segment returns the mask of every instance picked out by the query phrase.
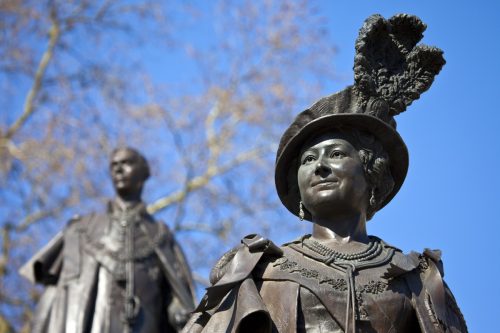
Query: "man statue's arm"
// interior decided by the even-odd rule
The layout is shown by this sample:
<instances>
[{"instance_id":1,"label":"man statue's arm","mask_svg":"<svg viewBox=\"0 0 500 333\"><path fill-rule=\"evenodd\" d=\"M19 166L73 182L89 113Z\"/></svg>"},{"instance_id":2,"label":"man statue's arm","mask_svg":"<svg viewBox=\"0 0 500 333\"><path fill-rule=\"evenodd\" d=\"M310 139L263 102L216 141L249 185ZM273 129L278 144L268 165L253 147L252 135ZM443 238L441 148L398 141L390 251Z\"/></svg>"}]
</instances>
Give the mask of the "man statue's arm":
<instances>
[{"instance_id":1,"label":"man statue's arm","mask_svg":"<svg viewBox=\"0 0 500 333\"><path fill-rule=\"evenodd\" d=\"M63 236L63 232L59 232L43 248L33 255L31 259L19 269L19 273L33 283L38 283L46 285L53 285L57 283L62 266L64 237Z\"/></svg>"}]
</instances>

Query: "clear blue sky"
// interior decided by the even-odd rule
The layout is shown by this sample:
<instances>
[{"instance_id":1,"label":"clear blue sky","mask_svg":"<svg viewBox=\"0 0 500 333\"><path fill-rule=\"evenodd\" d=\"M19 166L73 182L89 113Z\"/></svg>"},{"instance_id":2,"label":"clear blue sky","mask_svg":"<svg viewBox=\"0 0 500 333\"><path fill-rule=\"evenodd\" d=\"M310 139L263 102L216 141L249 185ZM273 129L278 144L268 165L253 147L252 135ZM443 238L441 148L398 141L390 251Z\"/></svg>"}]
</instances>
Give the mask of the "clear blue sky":
<instances>
[{"instance_id":1,"label":"clear blue sky","mask_svg":"<svg viewBox=\"0 0 500 333\"><path fill-rule=\"evenodd\" d=\"M368 224L368 231L405 250L421 250L425 247L438 248L443 251L445 278L455 295L467 321L470 332L498 332L496 320L500 312L498 304L500 293L497 282L500 271L500 243L499 239L500 221L497 210L500 206L500 148L498 92L500 25L498 18L500 6L498 1L364 1L322 1L320 6L328 15L333 38L340 51L334 63L345 81L332 83L332 92L352 82L353 44L362 21L371 14L378 13L387 18L401 12L418 15L428 26L423 42L443 48L447 63L431 88L403 114L398 117L398 128L410 151L410 167L406 181L396 198Z\"/></svg>"}]
</instances>

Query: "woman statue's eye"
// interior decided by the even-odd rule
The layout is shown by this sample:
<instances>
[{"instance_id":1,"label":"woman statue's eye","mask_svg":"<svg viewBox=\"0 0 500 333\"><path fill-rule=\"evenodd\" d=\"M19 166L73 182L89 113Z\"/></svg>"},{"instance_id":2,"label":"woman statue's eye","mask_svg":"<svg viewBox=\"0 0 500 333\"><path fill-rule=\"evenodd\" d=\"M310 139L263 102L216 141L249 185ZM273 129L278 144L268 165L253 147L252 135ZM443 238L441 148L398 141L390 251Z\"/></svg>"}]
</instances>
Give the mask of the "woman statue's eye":
<instances>
[{"instance_id":1,"label":"woman statue's eye","mask_svg":"<svg viewBox=\"0 0 500 333\"><path fill-rule=\"evenodd\" d=\"M307 156L303 159L302 164L310 163L311 162L315 160L315 157L313 155L309 155Z\"/></svg>"},{"instance_id":2,"label":"woman statue's eye","mask_svg":"<svg viewBox=\"0 0 500 333\"><path fill-rule=\"evenodd\" d=\"M341 151L337 150L336 150L332 152L331 155L332 158L340 158L345 157L345 153Z\"/></svg>"}]
</instances>

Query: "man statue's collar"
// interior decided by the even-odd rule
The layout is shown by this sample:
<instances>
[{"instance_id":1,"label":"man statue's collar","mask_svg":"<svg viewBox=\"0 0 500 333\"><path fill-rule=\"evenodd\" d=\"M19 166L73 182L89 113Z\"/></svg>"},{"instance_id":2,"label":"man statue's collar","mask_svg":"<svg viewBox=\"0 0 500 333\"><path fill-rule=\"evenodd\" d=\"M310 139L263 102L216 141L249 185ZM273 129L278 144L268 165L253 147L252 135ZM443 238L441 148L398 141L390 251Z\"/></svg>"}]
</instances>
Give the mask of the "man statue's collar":
<instances>
[{"instance_id":1,"label":"man statue's collar","mask_svg":"<svg viewBox=\"0 0 500 333\"><path fill-rule=\"evenodd\" d=\"M120 202L117 199L113 199L108 202L108 213L112 215L118 213L118 214L122 213L126 211L131 213L134 212L144 216L148 215L147 210L145 203L141 201L128 203L124 203Z\"/></svg>"}]
</instances>

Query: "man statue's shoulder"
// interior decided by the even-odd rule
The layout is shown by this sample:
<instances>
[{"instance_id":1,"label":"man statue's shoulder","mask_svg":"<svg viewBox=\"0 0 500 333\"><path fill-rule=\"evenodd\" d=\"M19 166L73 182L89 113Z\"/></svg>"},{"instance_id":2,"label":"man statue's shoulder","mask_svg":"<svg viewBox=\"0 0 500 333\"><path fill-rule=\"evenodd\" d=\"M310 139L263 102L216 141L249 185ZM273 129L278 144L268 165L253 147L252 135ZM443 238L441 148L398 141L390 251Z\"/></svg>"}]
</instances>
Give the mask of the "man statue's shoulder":
<instances>
[{"instance_id":1,"label":"man statue's shoulder","mask_svg":"<svg viewBox=\"0 0 500 333\"><path fill-rule=\"evenodd\" d=\"M161 220L156 220L151 216L147 216L144 221L147 223L142 223L141 226L142 231L147 235L148 239L161 249L165 250L165 248L172 248L175 244L175 239L167 224Z\"/></svg>"},{"instance_id":2,"label":"man statue's shoulder","mask_svg":"<svg viewBox=\"0 0 500 333\"><path fill-rule=\"evenodd\" d=\"M68 221L63 231L65 235L76 233L81 233L93 229L94 225L104 224L102 220L107 220L108 218L106 214L101 214L92 212L85 214L74 214Z\"/></svg>"},{"instance_id":3,"label":"man statue's shoulder","mask_svg":"<svg viewBox=\"0 0 500 333\"><path fill-rule=\"evenodd\" d=\"M66 229L70 229L77 228L82 225L82 223L84 220L84 215L79 214L75 214L70 218L69 218L67 222L65 227Z\"/></svg>"}]
</instances>

